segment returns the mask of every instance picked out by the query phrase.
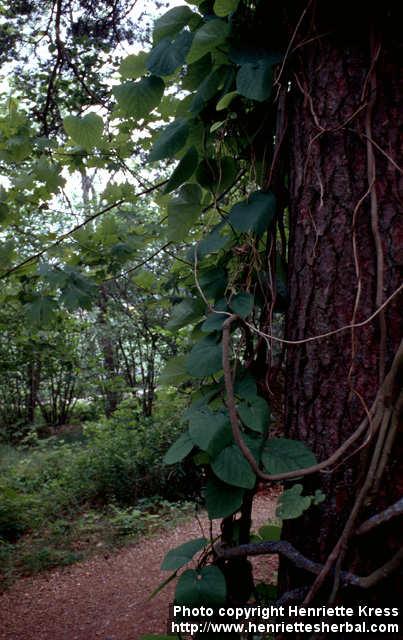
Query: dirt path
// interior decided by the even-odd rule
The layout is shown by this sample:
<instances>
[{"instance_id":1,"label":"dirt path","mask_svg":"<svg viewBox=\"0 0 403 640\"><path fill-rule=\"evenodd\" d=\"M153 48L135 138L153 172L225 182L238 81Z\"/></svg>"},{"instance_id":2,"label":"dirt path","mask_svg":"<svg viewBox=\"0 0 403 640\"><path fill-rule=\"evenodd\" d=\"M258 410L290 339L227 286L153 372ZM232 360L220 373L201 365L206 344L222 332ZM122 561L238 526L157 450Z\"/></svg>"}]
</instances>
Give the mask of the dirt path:
<instances>
[{"instance_id":1,"label":"dirt path","mask_svg":"<svg viewBox=\"0 0 403 640\"><path fill-rule=\"evenodd\" d=\"M150 602L146 600L154 588L168 575L160 570L161 561L167 551L193 537L201 537L200 527L196 519L178 526L175 530L160 533L156 536L113 554L107 558L100 556L73 566L52 571L33 578L22 579L0 598L0 640L137 640L143 634L166 633L167 603L172 602L174 584L169 585ZM255 501L253 516L254 525L258 527L274 515L275 502L272 497L262 494ZM275 558L259 562L258 570L267 580L276 569ZM202 519L202 525L208 538L208 519Z\"/></svg>"}]
</instances>

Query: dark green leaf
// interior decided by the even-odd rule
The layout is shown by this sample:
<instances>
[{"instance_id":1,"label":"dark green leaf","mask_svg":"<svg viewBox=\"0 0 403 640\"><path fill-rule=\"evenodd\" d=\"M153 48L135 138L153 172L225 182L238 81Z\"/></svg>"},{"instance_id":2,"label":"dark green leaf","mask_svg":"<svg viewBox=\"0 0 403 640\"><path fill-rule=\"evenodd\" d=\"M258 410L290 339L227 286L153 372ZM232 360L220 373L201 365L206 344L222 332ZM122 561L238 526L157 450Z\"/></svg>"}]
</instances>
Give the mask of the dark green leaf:
<instances>
[{"instance_id":1,"label":"dark green leaf","mask_svg":"<svg viewBox=\"0 0 403 640\"><path fill-rule=\"evenodd\" d=\"M234 183L238 169L236 162L233 158L227 156L218 160L211 158L206 159L201 162L196 173L196 178L199 184L204 188L209 189L215 193L221 193L225 191Z\"/></svg>"},{"instance_id":2,"label":"dark green leaf","mask_svg":"<svg viewBox=\"0 0 403 640\"><path fill-rule=\"evenodd\" d=\"M253 402L257 396L257 389L255 380L250 373L246 373L246 375L241 379L236 381L234 387L234 391L235 395L250 402Z\"/></svg>"},{"instance_id":3,"label":"dark green leaf","mask_svg":"<svg viewBox=\"0 0 403 640\"><path fill-rule=\"evenodd\" d=\"M193 448L194 444L190 437L188 432L184 432L171 446L166 453L163 460L164 464L169 465L174 464L181 461L190 453Z\"/></svg>"},{"instance_id":4,"label":"dark green leaf","mask_svg":"<svg viewBox=\"0 0 403 640\"><path fill-rule=\"evenodd\" d=\"M213 298L215 299L223 295L226 289L228 280L227 276L227 272L224 268L216 267L215 268L202 271L199 276L199 282L204 294L207 298ZM222 308L216 305L216 309L221 310L226 309L226 303Z\"/></svg>"},{"instance_id":5,"label":"dark green leaf","mask_svg":"<svg viewBox=\"0 0 403 640\"><path fill-rule=\"evenodd\" d=\"M228 313L212 312L207 317L205 321L201 327L202 332L207 333L212 333L217 331L221 331L223 324L228 317Z\"/></svg>"},{"instance_id":6,"label":"dark green leaf","mask_svg":"<svg viewBox=\"0 0 403 640\"><path fill-rule=\"evenodd\" d=\"M279 541L281 538L281 526L276 525L272 525L268 524L270 525L265 525L260 528L258 532L260 537L261 538L266 541Z\"/></svg>"},{"instance_id":7,"label":"dark green leaf","mask_svg":"<svg viewBox=\"0 0 403 640\"><path fill-rule=\"evenodd\" d=\"M212 469L219 479L228 484L247 489L251 489L255 486L256 477L254 472L236 444L233 444L223 449L211 463Z\"/></svg>"},{"instance_id":8,"label":"dark green leaf","mask_svg":"<svg viewBox=\"0 0 403 640\"><path fill-rule=\"evenodd\" d=\"M214 11L217 16L221 17L225 17L236 10L238 6L240 0L215 0L214 5Z\"/></svg>"},{"instance_id":9,"label":"dark green leaf","mask_svg":"<svg viewBox=\"0 0 403 640\"><path fill-rule=\"evenodd\" d=\"M196 169L198 164L198 154L196 149L193 145L187 151L176 167L164 189L164 193L169 193L176 189L189 179L192 176Z\"/></svg>"},{"instance_id":10,"label":"dark green leaf","mask_svg":"<svg viewBox=\"0 0 403 640\"><path fill-rule=\"evenodd\" d=\"M239 94L249 99L261 102L267 100L271 95L273 83L273 68L271 59L263 58L255 62L243 64L237 73L236 82L236 87Z\"/></svg>"},{"instance_id":11,"label":"dark green leaf","mask_svg":"<svg viewBox=\"0 0 403 640\"><path fill-rule=\"evenodd\" d=\"M245 292L240 292L231 298L229 305L233 312L243 318L245 318L250 315L253 309L254 305L254 297L252 294Z\"/></svg>"},{"instance_id":12,"label":"dark green leaf","mask_svg":"<svg viewBox=\"0 0 403 640\"><path fill-rule=\"evenodd\" d=\"M163 95L165 86L163 81L159 78L154 76L144 78L137 82L129 82L113 87L112 91L118 102L119 107L121 111L125 116L139 119L147 117L153 109L157 107L160 102Z\"/></svg>"},{"instance_id":13,"label":"dark green leaf","mask_svg":"<svg viewBox=\"0 0 403 640\"><path fill-rule=\"evenodd\" d=\"M161 570L171 571L175 571L191 561L195 554L205 547L208 541L204 537L189 541L171 550L166 554L161 566Z\"/></svg>"},{"instance_id":14,"label":"dark green leaf","mask_svg":"<svg viewBox=\"0 0 403 640\"><path fill-rule=\"evenodd\" d=\"M173 36L180 32L190 21L195 18L195 14L185 5L183 6L175 7L171 9L158 19L156 21L154 25L153 38L155 43L168 36Z\"/></svg>"},{"instance_id":15,"label":"dark green leaf","mask_svg":"<svg viewBox=\"0 0 403 640\"><path fill-rule=\"evenodd\" d=\"M303 485L299 484L295 484L289 489L285 490L279 499L276 515L282 519L292 519L300 517L309 507L311 504L311 500L312 496L302 496Z\"/></svg>"},{"instance_id":16,"label":"dark green leaf","mask_svg":"<svg viewBox=\"0 0 403 640\"><path fill-rule=\"evenodd\" d=\"M200 216L202 209L201 200L202 196L202 192L198 184L190 183L182 186L178 194L169 202L167 207L168 215L168 239L175 241L179 241L184 239L190 229Z\"/></svg>"},{"instance_id":17,"label":"dark green leaf","mask_svg":"<svg viewBox=\"0 0 403 640\"><path fill-rule=\"evenodd\" d=\"M248 199L235 205L232 209L229 216L229 221L236 231L241 232L257 233L258 235L262 235L268 227L274 218L276 206L275 196L270 192L263 192L259 191L253 193Z\"/></svg>"},{"instance_id":18,"label":"dark green leaf","mask_svg":"<svg viewBox=\"0 0 403 640\"><path fill-rule=\"evenodd\" d=\"M172 74L181 66L185 63L186 57L190 49L193 37L191 33L187 31L182 31L173 42L169 37L162 40L151 50L147 62L147 69L153 74L160 76L168 76Z\"/></svg>"},{"instance_id":19,"label":"dark green leaf","mask_svg":"<svg viewBox=\"0 0 403 640\"><path fill-rule=\"evenodd\" d=\"M212 62L211 55L207 54L192 64L188 65L187 69L187 73L183 79L182 84L183 89L189 91L193 91L198 88L204 79L208 76L211 71L212 66Z\"/></svg>"},{"instance_id":20,"label":"dark green leaf","mask_svg":"<svg viewBox=\"0 0 403 640\"><path fill-rule=\"evenodd\" d=\"M175 602L184 605L192 606L205 605L215 605L224 604L226 597L226 582L224 576L218 567L214 566L208 566L198 570L186 570L180 577L178 581L175 593Z\"/></svg>"},{"instance_id":21,"label":"dark green leaf","mask_svg":"<svg viewBox=\"0 0 403 640\"><path fill-rule=\"evenodd\" d=\"M241 507L244 493L244 489L237 487L231 486L222 482L214 477L210 477L207 482L205 496L208 515L210 519L224 518L236 512Z\"/></svg>"},{"instance_id":22,"label":"dark green leaf","mask_svg":"<svg viewBox=\"0 0 403 640\"><path fill-rule=\"evenodd\" d=\"M159 135L149 155L149 161L152 162L166 158L173 158L175 155L185 144L189 134L189 124L187 120L183 118L179 118L165 128Z\"/></svg>"},{"instance_id":23,"label":"dark green leaf","mask_svg":"<svg viewBox=\"0 0 403 640\"><path fill-rule=\"evenodd\" d=\"M43 296L37 295L32 302L25 305L27 317L31 323L39 326L48 324L53 319L57 306L56 302L48 296Z\"/></svg>"},{"instance_id":24,"label":"dark green leaf","mask_svg":"<svg viewBox=\"0 0 403 640\"><path fill-rule=\"evenodd\" d=\"M268 440L262 454L262 460L265 468L270 474L274 474L292 471L305 468L316 464L316 458L312 451L301 441L284 438L273 438Z\"/></svg>"},{"instance_id":25,"label":"dark green leaf","mask_svg":"<svg viewBox=\"0 0 403 640\"><path fill-rule=\"evenodd\" d=\"M187 61L189 64L193 63L212 51L218 46L224 42L229 34L229 25L226 21L218 19L212 19L201 26L195 33L192 45L189 53L187 57Z\"/></svg>"},{"instance_id":26,"label":"dark green leaf","mask_svg":"<svg viewBox=\"0 0 403 640\"><path fill-rule=\"evenodd\" d=\"M174 305L170 319L167 324L166 327L171 330L176 330L193 322L202 316L206 305L198 298L186 298L178 304Z\"/></svg>"},{"instance_id":27,"label":"dark green leaf","mask_svg":"<svg viewBox=\"0 0 403 640\"><path fill-rule=\"evenodd\" d=\"M227 72L227 66L221 66L218 68L213 70L203 81L198 88L197 92L190 105L190 111L194 114L199 114L209 100L215 96L220 85L223 81Z\"/></svg>"},{"instance_id":28,"label":"dark green leaf","mask_svg":"<svg viewBox=\"0 0 403 640\"><path fill-rule=\"evenodd\" d=\"M215 456L226 446L232 441L232 431L228 416L221 412L212 412L209 408L205 408L191 414L190 420L189 433L194 443L201 449L208 452L211 456Z\"/></svg>"},{"instance_id":29,"label":"dark green leaf","mask_svg":"<svg viewBox=\"0 0 403 640\"><path fill-rule=\"evenodd\" d=\"M186 363L187 355L180 355L176 356L168 361L160 375L159 382L164 385L172 385L174 386L179 384L188 378L189 376L186 370Z\"/></svg>"},{"instance_id":30,"label":"dark green leaf","mask_svg":"<svg viewBox=\"0 0 403 640\"><path fill-rule=\"evenodd\" d=\"M242 404L237 407L238 414L244 424L254 431L262 433L266 430L270 419L270 414L267 403L263 398L256 396L253 400Z\"/></svg>"},{"instance_id":31,"label":"dark green leaf","mask_svg":"<svg viewBox=\"0 0 403 640\"><path fill-rule=\"evenodd\" d=\"M222 368L222 342L217 343L214 337L207 336L195 344L188 356L187 361L187 370L190 375L196 378L200 378L214 374Z\"/></svg>"}]
</instances>

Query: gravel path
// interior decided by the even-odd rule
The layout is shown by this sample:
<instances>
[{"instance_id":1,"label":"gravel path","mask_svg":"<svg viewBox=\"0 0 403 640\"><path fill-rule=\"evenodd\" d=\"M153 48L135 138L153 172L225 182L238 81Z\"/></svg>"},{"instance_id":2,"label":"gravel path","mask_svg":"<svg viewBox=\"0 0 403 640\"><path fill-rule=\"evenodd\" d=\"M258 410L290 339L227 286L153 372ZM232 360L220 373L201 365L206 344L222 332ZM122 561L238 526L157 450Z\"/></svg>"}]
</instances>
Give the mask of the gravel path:
<instances>
[{"instance_id":1,"label":"gravel path","mask_svg":"<svg viewBox=\"0 0 403 640\"><path fill-rule=\"evenodd\" d=\"M99 556L72 566L51 571L35 577L22 579L0 597L0 640L137 640L143 634L166 633L167 606L172 600L174 587L173 583L148 602L149 595L161 581L167 577L167 573L160 570L161 561L167 551L190 538L202 536L198 522L194 519L178 526L174 530L162 532L137 544L119 551L108 557ZM258 527L274 515L275 499L268 494L261 494L255 500L253 516L254 525ZM267 580L276 569L276 558L266 558L258 561L258 573ZM202 518L201 523L208 538L208 519Z\"/></svg>"}]
</instances>

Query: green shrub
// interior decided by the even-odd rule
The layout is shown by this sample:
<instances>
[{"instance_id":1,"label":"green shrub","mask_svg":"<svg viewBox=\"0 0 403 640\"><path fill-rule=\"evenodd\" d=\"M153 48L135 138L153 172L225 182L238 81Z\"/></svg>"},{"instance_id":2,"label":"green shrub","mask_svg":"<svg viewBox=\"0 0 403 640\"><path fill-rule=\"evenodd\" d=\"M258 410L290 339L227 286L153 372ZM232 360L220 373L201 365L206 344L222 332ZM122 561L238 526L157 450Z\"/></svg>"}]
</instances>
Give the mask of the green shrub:
<instances>
[{"instance_id":1,"label":"green shrub","mask_svg":"<svg viewBox=\"0 0 403 640\"><path fill-rule=\"evenodd\" d=\"M198 490L199 480L193 467L193 476L180 464L167 467L162 463L163 455L182 430L176 417L163 412L159 418L141 418L135 410L135 401L124 401L110 420L87 424L84 430L85 441L66 442L62 439L54 437L45 440L36 440L34 448L9 451L11 461L7 463L2 456L3 480L0 486L0 536L5 540L15 540L23 533L91 505L114 504L120 508L135 505L139 500L157 495L171 501L191 497Z\"/></svg>"}]
</instances>

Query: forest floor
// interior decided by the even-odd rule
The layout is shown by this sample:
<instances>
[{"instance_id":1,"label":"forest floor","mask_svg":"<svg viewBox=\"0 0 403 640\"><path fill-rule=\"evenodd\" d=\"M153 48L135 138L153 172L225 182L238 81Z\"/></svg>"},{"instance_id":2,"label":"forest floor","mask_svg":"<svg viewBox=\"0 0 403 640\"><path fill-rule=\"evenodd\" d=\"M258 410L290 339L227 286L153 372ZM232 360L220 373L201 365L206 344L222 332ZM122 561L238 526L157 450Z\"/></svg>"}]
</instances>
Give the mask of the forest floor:
<instances>
[{"instance_id":1,"label":"forest floor","mask_svg":"<svg viewBox=\"0 0 403 640\"><path fill-rule=\"evenodd\" d=\"M0 640L138 640L143 634L166 633L167 628L168 604L173 601L174 581L149 601L151 592L167 577L167 573L160 570L160 564L167 551L190 539L204 535L209 538L209 520L203 516L198 522L195 518L179 525L174 529L160 532L129 547L107 555L99 555L73 566L60 568L32 577L20 579L11 589L0 596ZM254 502L253 517L253 529L256 530L274 516L276 496L266 492L258 494ZM257 578L266 582L276 582L277 559L271 556L254 560ZM214 521L216 531L220 521Z\"/></svg>"}]
</instances>

